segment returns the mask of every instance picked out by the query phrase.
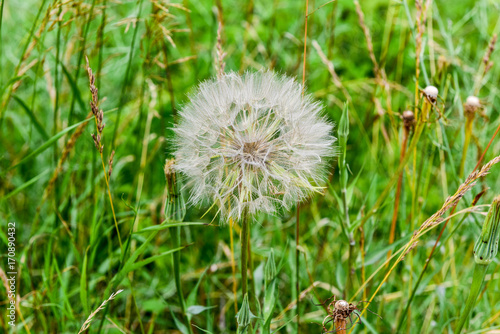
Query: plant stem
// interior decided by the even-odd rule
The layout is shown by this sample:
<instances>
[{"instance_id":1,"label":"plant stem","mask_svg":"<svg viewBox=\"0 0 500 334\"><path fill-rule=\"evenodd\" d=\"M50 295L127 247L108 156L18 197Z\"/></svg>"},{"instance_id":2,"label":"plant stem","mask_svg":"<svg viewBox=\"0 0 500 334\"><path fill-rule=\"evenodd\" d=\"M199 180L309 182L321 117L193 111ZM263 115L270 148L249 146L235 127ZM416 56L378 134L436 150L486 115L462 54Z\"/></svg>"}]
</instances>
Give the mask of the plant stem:
<instances>
[{"instance_id":1,"label":"plant stem","mask_svg":"<svg viewBox=\"0 0 500 334\"><path fill-rule=\"evenodd\" d=\"M181 309L187 325L189 333L192 334L192 330L189 319L188 319L186 311L186 303L183 295L180 274L180 251L178 251L173 253L173 262L175 282L178 297ZM181 245L181 226L177 226L175 230L175 248L179 248Z\"/></svg>"},{"instance_id":2,"label":"plant stem","mask_svg":"<svg viewBox=\"0 0 500 334\"><path fill-rule=\"evenodd\" d=\"M297 302L296 306L297 328L297 333L300 333L300 309L299 311L300 296L299 267L300 263L299 258L299 241L300 231L299 227L300 217L300 204L297 205L296 218L296 249L295 256L296 264L295 262L296 268L295 267L296 279L296 294Z\"/></svg>"},{"instance_id":3,"label":"plant stem","mask_svg":"<svg viewBox=\"0 0 500 334\"><path fill-rule=\"evenodd\" d=\"M466 120L465 137L462 155L459 171L459 175L460 179L463 176L465 164L468 148L472 134L472 130L473 120L474 120L473 115L472 116L468 116Z\"/></svg>"},{"instance_id":4,"label":"plant stem","mask_svg":"<svg viewBox=\"0 0 500 334\"><path fill-rule=\"evenodd\" d=\"M231 218L229 225L230 242L231 254L231 263L233 282L232 288L233 288L234 299L235 313L238 313L237 292L236 270L236 268L234 255L234 251L233 230L233 221Z\"/></svg>"},{"instance_id":5,"label":"plant stem","mask_svg":"<svg viewBox=\"0 0 500 334\"><path fill-rule=\"evenodd\" d=\"M248 212L246 208L243 213L241 231L241 239L240 237L241 245L241 266L242 288L242 296L245 296L247 294L248 286L247 268L248 264L248 248L250 231L249 227L248 216Z\"/></svg>"},{"instance_id":6,"label":"plant stem","mask_svg":"<svg viewBox=\"0 0 500 334\"><path fill-rule=\"evenodd\" d=\"M481 289L482 284L484 280L488 266L488 264L483 264L475 263L475 265L472 284L469 293L464 310L463 310L459 320L458 326L455 329L454 333L456 334L460 333L465 324L466 321L469 317L469 315L476 302Z\"/></svg>"},{"instance_id":7,"label":"plant stem","mask_svg":"<svg viewBox=\"0 0 500 334\"><path fill-rule=\"evenodd\" d=\"M342 334L346 334L347 322L345 318L342 318L335 321L335 333Z\"/></svg>"},{"instance_id":8,"label":"plant stem","mask_svg":"<svg viewBox=\"0 0 500 334\"><path fill-rule=\"evenodd\" d=\"M392 219L389 240L389 244L393 244L395 237L396 224L398 216L402 185L403 177L403 170L400 171L398 180L395 198L394 210ZM405 156L406 152L407 143L409 135L409 127L404 126L403 140L401 148L400 159L400 163L402 162ZM388 251L387 258L390 258L392 251Z\"/></svg>"}]
</instances>

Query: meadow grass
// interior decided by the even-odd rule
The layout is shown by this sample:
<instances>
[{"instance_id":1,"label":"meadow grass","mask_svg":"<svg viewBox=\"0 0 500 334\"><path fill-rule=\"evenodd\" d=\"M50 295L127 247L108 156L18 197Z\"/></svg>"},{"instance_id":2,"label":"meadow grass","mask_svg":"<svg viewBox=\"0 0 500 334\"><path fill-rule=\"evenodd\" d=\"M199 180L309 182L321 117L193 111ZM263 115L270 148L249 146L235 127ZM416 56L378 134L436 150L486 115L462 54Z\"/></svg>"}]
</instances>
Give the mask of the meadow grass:
<instances>
[{"instance_id":1,"label":"meadow grass","mask_svg":"<svg viewBox=\"0 0 500 334\"><path fill-rule=\"evenodd\" d=\"M476 300L467 300L475 266L473 251L491 201L500 193L500 156L498 87L500 71L496 38L500 30L500 5L488 0L452 2L440 1L301 1L155 0L119 1L97 0L0 0L0 255L0 332L11 333L194 333L274 332L285 333L322 333L330 296L351 302L370 301L363 305L382 317L360 310L360 323L344 331L354 333L451 333L463 325L471 334L500 331L500 263L496 257L482 274ZM330 162L328 181L321 193L278 216L261 214L248 227L248 297L242 296L240 221L218 226L217 210L210 205L188 206L183 222L165 219L165 208L169 196L164 173L165 159L172 157L173 126L189 95L200 82L230 72L269 70L296 77L325 108L326 117L336 124L339 156ZM16 222L17 289L15 302L16 328L8 324L7 270L8 222ZM468 96L478 96L481 107L472 111L466 103ZM423 91L430 84L440 91L435 100ZM472 310L468 319L459 319L465 301Z\"/></svg>"}]
</instances>

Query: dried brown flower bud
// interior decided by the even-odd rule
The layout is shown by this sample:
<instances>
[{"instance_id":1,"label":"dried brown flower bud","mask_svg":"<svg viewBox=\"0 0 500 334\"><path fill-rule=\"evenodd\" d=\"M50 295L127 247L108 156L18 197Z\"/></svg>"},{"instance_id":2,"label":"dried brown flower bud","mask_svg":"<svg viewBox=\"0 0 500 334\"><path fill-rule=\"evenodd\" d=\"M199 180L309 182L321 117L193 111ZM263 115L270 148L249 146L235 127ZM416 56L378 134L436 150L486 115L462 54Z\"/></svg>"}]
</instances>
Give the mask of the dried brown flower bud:
<instances>
[{"instance_id":1,"label":"dried brown flower bud","mask_svg":"<svg viewBox=\"0 0 500 334\"><path fill-rule=\"evenodd\" d=\"M402 116L403 118L405 128L409 128L412 127L415 121L415 117L413 112L409 110L405 110L407 111L404 111Z\"/></svg>"}]
</instances>

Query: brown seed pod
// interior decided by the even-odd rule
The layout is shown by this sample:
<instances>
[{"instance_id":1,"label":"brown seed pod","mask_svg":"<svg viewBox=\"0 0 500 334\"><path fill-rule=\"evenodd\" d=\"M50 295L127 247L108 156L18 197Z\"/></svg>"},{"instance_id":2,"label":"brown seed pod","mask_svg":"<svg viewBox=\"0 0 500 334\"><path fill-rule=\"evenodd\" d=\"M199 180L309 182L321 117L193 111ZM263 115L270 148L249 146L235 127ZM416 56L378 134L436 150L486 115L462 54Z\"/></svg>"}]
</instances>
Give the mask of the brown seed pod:
<instances>
[{"instance_id":1,"label":"brown seed pod","mask_svg":"<svg viewBox=\"0 0 500 334\"><path fill-rule=\"evenodd\" d=\"M409 110L407 110L403 112L402 117L404 123L404 127L408 129L412 127L415 122L415 117L413 112Z\"/></svg>"}]
</instances>

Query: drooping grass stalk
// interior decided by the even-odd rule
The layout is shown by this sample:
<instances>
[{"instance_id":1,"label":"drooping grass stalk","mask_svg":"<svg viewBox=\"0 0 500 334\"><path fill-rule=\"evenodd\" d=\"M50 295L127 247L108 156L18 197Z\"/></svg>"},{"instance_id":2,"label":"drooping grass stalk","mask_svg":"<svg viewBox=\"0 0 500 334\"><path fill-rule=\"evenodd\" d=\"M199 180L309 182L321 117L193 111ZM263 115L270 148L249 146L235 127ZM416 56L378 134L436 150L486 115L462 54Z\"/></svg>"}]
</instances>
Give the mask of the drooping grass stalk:
<instances>
[{"instance_id":1,"label":"drooping grass stalk","mask_svg":"<svg viewBox=\"0 0 500 334\"><path fill-rule=\"evenodd\" d=\"M371 303L395 268L413 248L417 247L418 239L435 227L442 221L441 217L449 210L457 204L464 195L466 193L474 186L478 179L488 174L491 168L496 164L500 162L500 156L497 156L484 165L479 171L471 173L467 178L463 184L461 184L453 195L447 198L442 207L436 212L422 223L418 229L414 231L408 243L396 252L392 257L392 258L387 260L386 263L396 256L397 254L398 256L391 267L386 273L384 277L368 301ZM354 299L366 285L385 264L383 263L358 290L351 298ZM360 314L361 317L364 313L365 309ZM453 215L447 218L447 220L451 219Z\"/></svg>"},{"instance_id":2,"label":"drooping grass stalk","mask_svg":"<svg viewBox=\"0 0 500 334\"><path fill-rule=\"evenodd\" d=\"M474 255L475 265L472 283L466 303L454 332L456 334L460 333L469 317L469 315L477 301L489 264L493 261L497 254L498 250L498 244L500 236L500 196L497 196L491 205L483 225L481 234L476 241L474 248Z\"/></svg>"},{"instance_id":3,"label":"drooping grass stalk","mask_svg":"<svg viewBox=\"0 0 500 334\"><path fill-rule=\"evenodd\" d=\"M406 315L413 300L415 294L419 286L431 260L434 254L436 248L439 243L444 231L446 228L449 221L450 220L446 220L436 240L432 249L424 264L423 268L415 285L415 286L410 294L403 316L400 320L398 326L398 332L401 327ZM500 130L500 124L496 130L482 154L480 158L473 171L476 171L482 161L492 142ZM451 236L455 230L459 227L465 218L465 216L457 225L450 235ZM474 202L470 205L474 206L479 198L477 196ZM455 212L456 204L451 212L451 216Z\"/></svg>"}]
</instances>

